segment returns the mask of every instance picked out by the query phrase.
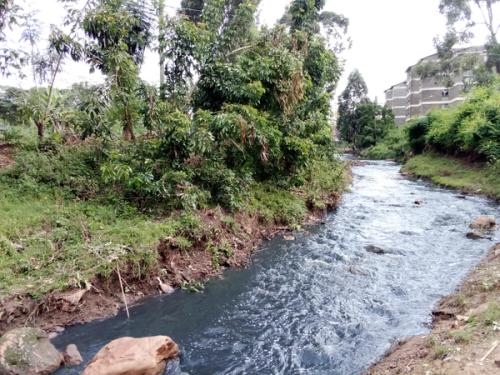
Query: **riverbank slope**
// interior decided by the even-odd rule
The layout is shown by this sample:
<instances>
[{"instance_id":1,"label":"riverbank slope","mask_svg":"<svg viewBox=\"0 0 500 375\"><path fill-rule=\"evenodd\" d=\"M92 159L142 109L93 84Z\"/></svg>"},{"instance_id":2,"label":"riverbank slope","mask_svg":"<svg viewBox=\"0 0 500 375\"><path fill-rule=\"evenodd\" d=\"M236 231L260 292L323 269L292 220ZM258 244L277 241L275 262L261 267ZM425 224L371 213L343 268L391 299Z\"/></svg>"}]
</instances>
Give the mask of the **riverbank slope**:
<instances>
[{"instance_id":1,"label":"riverbank slope","mask_svg":"<svg viewBox=\"0 0 500 375\"><path fill-rule=\"evenodd\" d=\"M500 365L500 244L496 244L491 250L488 255L476 269L470 273L457 292L443 299L434 310L432 330L429 334L413 337L396 345L394 349L383 359L377 364L367 371L365 375L406 374L419 374L488 375L499 374Z\"/></svg>"},{"instance_id":2,"label":"riverbank slope","mask_svg":"<svg viewBox=\"0 0 500 375\"><path fill-rule=\"evenodd\" d=\"M467 193L485 195L494 199L500 200L500 170L498 164L476 164L468 163L464 160L436 154L432 153L427 153L410 158L405 164L402 169L403 173L427 179L439 185L460 190Z\"/></svg>"},{"instance_id":3,"label":"riverbank slope","mask_svg":"<svg viewBox=\"0 0 500 375\"><path fill-rule=\"evenodd\" d=\"M255 182L247 188L241 199L241 208L232 212L216 206L199 209L178 210L165 215L160 212L141 211L126 202L97 196L87 199L76 199L59 188L42 184L26 179L20 182L9 178L6 171L17 166L13 159L0 174L0 212L0 249L4 255L0 259L0 334L11 328L25 325L39 327L49 331L114 315L124 306L124 297L129 305L150 296L159 295L161 284L193 291L201 291L204 282L213 277L220 277L227 267L243 267L248 264L251 254L261 241L281 232L295 229L319 219L336 206L349 180L348 166L340 162L333 162L328 165L317 165L311 171L310 180L300 188L288 189ZM50 173L48 169L37 173Z\"/></svg>"}]
</instances>

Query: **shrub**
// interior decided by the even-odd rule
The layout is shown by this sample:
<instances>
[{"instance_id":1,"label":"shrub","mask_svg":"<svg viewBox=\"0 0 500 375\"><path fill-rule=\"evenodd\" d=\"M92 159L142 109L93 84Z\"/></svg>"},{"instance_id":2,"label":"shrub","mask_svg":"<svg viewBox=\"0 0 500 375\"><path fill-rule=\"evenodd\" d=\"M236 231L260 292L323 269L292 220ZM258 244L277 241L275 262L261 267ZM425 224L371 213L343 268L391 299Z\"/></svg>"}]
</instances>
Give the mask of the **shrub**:
<instances>
[{"instance_id":1,"label":"shrub","mask_svg":"<svg viewBox=\"0 0 500 375\"><path fill-rule=\"evenodd\" d=\"M7 175L17 180L23 184L30 181L52 187L62 188L65 191L83 198L94 196L99 190L99 177L98 170L99 160L102 154L98 145L94 144L87 144L76 146L58 146L52 145L46 148L48 151L36 150L23 150L18 153L16 157L16 162L13 168L8 171Z\"/></svg>"},{"instance_id":2,"label":"shrub","mask_svg":"<svg viewBox=\"0 0 500 375\"><path fill-rule=\"evenodd\" d=\"M408 136L406 127L398 127L390 130L386 137L383 138L380 142L366 150L362 155L371 159L376 159L380 160L385 159L394 159L399 160L405 158L409 151Z\"/></svg>"},{"instance_id":3,"label":"shrub","mask_svg":"<svg viewBox=\"0 0 500 375\"><path fill-rule=\"evenodd\" d=\"M428 132L429 128L429 117L423 117L413 121L409 124L407 128L409 140L409 145L411 149L414 154L419 154L423 152L425 148L426 144L426 136Z\"/></svg>"}]
</instances>

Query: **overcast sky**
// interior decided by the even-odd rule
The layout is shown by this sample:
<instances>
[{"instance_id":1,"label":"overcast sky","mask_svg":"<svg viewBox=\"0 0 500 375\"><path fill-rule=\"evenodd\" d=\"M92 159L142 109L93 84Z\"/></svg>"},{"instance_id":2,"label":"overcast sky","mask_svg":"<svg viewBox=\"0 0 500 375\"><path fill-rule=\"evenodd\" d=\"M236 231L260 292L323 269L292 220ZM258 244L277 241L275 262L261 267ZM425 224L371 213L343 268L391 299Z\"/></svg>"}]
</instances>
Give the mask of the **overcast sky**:
<instances>
[{"instance_id":1,"label":"overcast sky","mask_svg":"<svg viewBox=\"0 0 500 375\"><path fill-rule=\"evenodd\" d=\"M406 68L415 63L422 57L434 53L433 39L436 35L445 33L445 19L438 11L439 0L327 0L325 9L341 13L350 19L349 33L353 43L353 47L342 55L346 62L344 74L337 90L337 94L345 87L347 75L354 69L358 69L364 77L368 85L370 96L384 103L384 90L389 87L404 80ZM58 23L63 14L60 4L55 0L21 0L30 8L40 10L39 16L47 31L51 23ZM82 64L67 64L63 73L58 79L57 86L63 87L77 81L99 82L100 78L98 74L88 75L88 68ZM282 15L284 9L291 0L261 0L259 22L271 25ZM152 53L148 54L140 76L154 84L158 79L157 57ZM29 79L22 83L13 78L6 79L0 77L2 84L12 84L26 87L30 85ZM174 12L179 6L181 0L166 0L169 11ZM472 44L482 44L485 40L484 33L478 32Z\"/></svg>"}]
</instances>

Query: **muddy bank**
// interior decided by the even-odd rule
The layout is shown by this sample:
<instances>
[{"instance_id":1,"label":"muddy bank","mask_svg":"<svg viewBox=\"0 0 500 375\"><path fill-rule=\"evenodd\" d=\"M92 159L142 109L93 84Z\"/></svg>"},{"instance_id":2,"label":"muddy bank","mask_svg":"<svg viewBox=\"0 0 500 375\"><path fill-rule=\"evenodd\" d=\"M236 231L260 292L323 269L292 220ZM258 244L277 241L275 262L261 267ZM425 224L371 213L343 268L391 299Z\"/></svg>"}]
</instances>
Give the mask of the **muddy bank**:
<instances>
[{"instance_id":1,"label":"muddy bank","mask_svg":"<svg viewBox=\"0 0 500 375\"><path fill-rule=\"evenodd\" d=\"M480 374L491 375L500 373L500 243L491 249L488 255L475 270L470 273L457 292L443 299L433 311L432 331L426 335L413 337L399 343L388 353L386 357L367 371L364 375L401 374L434 374L473 375Z\"/></svg>"},{"instance_id":2,"label":"muddy bank","mask_svg":"<svg viewBox=\"0 0 500 375\"><path fill-rule=\"evenodd\" d=\"M199 213L205 226L214 237L201 239L191 250L180 250L174 239L166 238L160 241L157 249L159 260L158 265L147 274L137 278L131 263L128 268L119 270L123 282L126 300L129 307L151 297L161 294L157 278L160 277L163 282L177 288L183 288L195 291L203 287L203 283L212 278L221 277L226 269L234 267L245 267L249 264L251 255L263 241L293 229L284 225L263 223L260 217L243 213L233 215L234 222L230 225L221 218L216 209L203 211ZM85 323L115 315L125 306L117 271L106 277L96 277L80 289L50 293L38 301L27 295L15 295L0 301L0 335L12 328L27 326L41 328L48 332L61 333L63 327ZM308 225L320 222L328 212L336 208L341 198L339 192L323 196L326 210L311 209L303 224ZM207 243L212 240L225 241L231 245L231 252L218 254L217 266L214 266L214 254L206 250Z\"/></svg>"}]
</instances>

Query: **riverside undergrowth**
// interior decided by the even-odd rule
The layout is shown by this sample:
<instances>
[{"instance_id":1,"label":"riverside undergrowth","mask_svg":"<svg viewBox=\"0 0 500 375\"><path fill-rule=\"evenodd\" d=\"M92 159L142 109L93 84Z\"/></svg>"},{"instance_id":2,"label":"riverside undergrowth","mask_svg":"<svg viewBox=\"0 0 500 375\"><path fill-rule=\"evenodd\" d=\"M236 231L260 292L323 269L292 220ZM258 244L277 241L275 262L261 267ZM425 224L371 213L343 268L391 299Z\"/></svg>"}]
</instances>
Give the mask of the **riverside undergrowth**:
<instances>
[{"instance_id":1,"label":"riverside undergrowth","mask_svg":"<svg viewBox=\"0 0 500 375\"><path fill-rule=\"evenodd\" d=\"M84 288L96 278L114 278L117 267L127 270L129 279L144 280L159 272L163 256L159 248L167 246L167 251L189 255L198 252L207 252L213 258L212 267L217 270L221 264L230 263L237 246L232 240L245 230L242 217L253 217L261 229L274 226L298 228L313 211L321 212L336 202L347 181L345 165L333 159L315 160L296 177L303 180L300 187L284 183L250 181L231 198L239 204L232 209L213 203L189 207L182 204L184 197L172 196L168 204L153 205L126 195L105 183L96 171L99 164L105 162L95 157L95 145L86 144L78 146L65 146L49 153L29 148L18 151L17 162L0 173L0 246L3 255L0 259L0 299L15 295L27 295L38 300L48 293L74 288ZM217 225L209 225L206 221L207 211L217 215Z\"/></svg>"}]
</instances>

